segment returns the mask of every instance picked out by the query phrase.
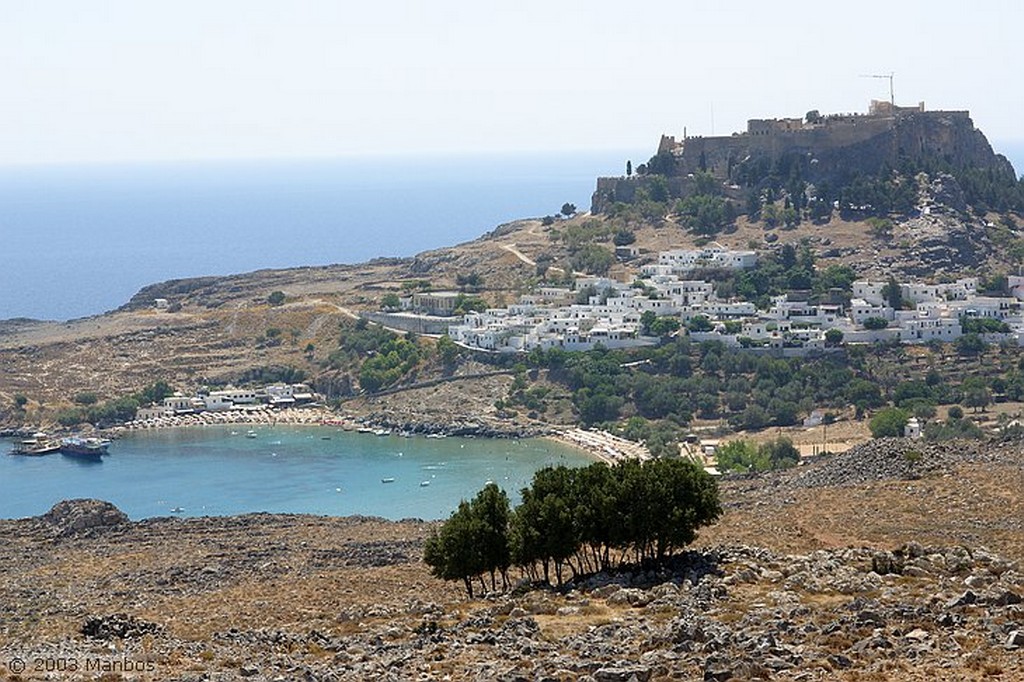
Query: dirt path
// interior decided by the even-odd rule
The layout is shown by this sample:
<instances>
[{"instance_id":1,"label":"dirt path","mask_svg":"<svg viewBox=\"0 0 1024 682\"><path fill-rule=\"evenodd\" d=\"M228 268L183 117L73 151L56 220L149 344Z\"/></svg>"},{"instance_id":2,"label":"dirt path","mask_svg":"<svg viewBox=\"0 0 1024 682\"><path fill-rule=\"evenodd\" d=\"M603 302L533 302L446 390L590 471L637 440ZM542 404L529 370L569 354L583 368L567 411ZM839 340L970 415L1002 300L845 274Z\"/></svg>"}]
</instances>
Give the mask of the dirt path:
<instances>
[{"instance_id":1,"label":"dirt path","mask_svg":"<svg viewBox=\"0 0 1024 682\"><path fill-rule=\"evenodd\" d=\"M502 244L501 248L516 256L519 260L528 265L536 267L536 262L529 258L518 249L515 243L509 244Z\"/></svg>"}]
</instances>

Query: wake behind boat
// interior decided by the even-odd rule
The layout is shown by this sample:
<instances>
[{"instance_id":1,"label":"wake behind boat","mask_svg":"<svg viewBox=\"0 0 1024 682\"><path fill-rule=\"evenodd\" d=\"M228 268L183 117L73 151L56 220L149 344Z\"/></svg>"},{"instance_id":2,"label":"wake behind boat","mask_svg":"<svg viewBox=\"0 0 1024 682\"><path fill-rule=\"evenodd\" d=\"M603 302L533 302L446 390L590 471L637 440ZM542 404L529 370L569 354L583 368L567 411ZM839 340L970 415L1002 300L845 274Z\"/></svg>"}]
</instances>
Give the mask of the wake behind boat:
<instances>
[{"instance_id":1,"label":"wake behind boat","mask_svg":"<svg viewBox=\"0 0 1024 682\"><path fill-rule=\"evenodd\" d=\"M67 456L75 457L97 461L101 461L101 457L107 453L111 441L104 439L91 437L87 438L77 437L69 437L60 440L60 452Z\"/></svg>"}]
</instances>

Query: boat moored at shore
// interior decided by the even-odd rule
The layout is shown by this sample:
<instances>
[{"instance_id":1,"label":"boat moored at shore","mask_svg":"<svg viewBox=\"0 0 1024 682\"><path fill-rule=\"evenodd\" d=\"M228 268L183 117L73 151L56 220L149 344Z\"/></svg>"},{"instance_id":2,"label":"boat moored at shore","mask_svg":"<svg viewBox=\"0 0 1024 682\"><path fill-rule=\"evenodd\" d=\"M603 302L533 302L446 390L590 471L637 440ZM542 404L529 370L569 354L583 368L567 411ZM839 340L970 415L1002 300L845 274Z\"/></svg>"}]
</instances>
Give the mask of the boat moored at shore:
<instances>
[{"instance_id":1,"label":"boat moored at shore","mask_svg":"<svg viewBox=\"0 0 1024 682\"><path fill-rule=\"evenodd\" d=\"M108 454L109 440L100 438L91 437L87 438L77 437L70 437L61 439L59 448L61 453L67 456L89 459L96 461L100 461L103 455Z\"/></svg>"},{"instance_id":2,"label":"boat moored at shore","mask_svg":"<svg viewBox=\"0 0 1024 682\"><path fill-rule=\"evenodd\" d=\"M26 456L40 456L58 452L61 446L60 442L44 433L36 433L31 438L20 441L10 452L11 455Z\"/></svg>"}]
</instances>

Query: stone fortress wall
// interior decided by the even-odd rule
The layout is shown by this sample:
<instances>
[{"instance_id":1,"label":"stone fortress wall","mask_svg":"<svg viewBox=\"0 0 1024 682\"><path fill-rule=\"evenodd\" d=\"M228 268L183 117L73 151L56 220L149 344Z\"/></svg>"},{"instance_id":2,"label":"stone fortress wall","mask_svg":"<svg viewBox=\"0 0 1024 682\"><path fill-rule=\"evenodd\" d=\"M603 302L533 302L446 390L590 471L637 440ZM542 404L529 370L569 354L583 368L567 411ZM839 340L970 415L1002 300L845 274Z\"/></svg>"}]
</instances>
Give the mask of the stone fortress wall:
<instances>
[{"instance_id":1,"label":"stone fortress wall","mask_svg":"<svg viewBox=\"0 0 1024 682\"><path fill-rule=\"evenodd\" d=\"M746 159L763 157L772 163L787 154L802 154L813 160L815 175L832 180L842 180L854 174L876 172L884 164L895 166L901 158L922 159L928 157L944 159L952 165L988 166L1009 164L996 156L982 133L974 127L968 111L927 111L923 102L913 107L895 107L889 102L872 101L868 113L819 115L814 112L806 118L750 119L746 132L714 137L688 136L679 141L673 136L663 135L658 146L659 155L672 155L676 170L666 178L673 196L687 196L687 175L705 170L728 185L736 167ZM641 176L630 178L599 178L592 208L598 212L611 201L631 201L637 189L651 180Z\"/></svg>"}]
</instances>

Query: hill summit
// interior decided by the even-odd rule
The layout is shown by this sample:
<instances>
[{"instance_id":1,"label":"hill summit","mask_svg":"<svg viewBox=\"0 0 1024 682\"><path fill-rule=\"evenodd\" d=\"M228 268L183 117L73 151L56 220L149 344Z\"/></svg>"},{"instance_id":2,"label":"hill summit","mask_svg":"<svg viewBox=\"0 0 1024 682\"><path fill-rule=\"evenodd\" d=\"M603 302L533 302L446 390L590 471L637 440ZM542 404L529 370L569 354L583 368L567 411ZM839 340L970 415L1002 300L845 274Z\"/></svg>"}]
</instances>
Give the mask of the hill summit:
<instances>
[{"instance_id":1,"label":"hill summit","mask_svg":"<svg viewBox=\"0 0 1024 682\"><path fill-rule=\"evenodd\" d=\"M892 170L908 176L918 172L945 172L959 177L966 171L985 174L989 183L1013 188L1017 180L1013 167L1005 157L994 152L984 134L974 126L968 110L928 111L923 102L906 108L887 101L872 101L867 113L822 114L815 109L798 118L749 119L746 131L724 136L662 136L656 154L633 175L628 168L626 177L599 177L592 201L592 211L600 214L616 202L633 202L642 188L647 194L664 190L675 199L698 193L694 177L707 174L733 191L736 199L743 190L761 191L800 182L816 186L818 195L828 195L862 178L883 176Z\"/></svg>"}]
</instances>

